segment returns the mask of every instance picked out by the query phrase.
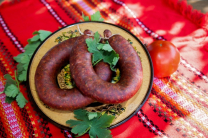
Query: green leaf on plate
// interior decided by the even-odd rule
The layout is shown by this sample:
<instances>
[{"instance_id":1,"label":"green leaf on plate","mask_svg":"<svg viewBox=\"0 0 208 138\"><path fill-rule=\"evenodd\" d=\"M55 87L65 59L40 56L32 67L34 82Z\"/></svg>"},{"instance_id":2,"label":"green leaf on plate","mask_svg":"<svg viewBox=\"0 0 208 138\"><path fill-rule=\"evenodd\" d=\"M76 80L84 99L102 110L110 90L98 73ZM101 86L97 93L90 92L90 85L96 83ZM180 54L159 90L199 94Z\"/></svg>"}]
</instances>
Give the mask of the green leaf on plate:
<instances>
[{"instance_id":1,"label":"green leaf on plate","mask_svg":"<svg viewBox=\"0 0 208 138\"><path fill-rule=\"evenodd\" d=\"M100 36L98 32L97 31L94 35L94 39L90 38L86 39L86 42L88 49L89 52L92 53L92 64L94 65L98 63L98 62L102 60L110 65L112 71L115 71L115 68L114 68L117 63L119 59L119 56L108 43L105 44L99 43L100 39Z\"/></svg>"},{"instance_id":2,"label":"green leaf on plate","mask_svg":"<svg viewBox=\"0 0 208 138\"><path fill-rule=\"evenodd\" d=\"M111 124L115 116L113 116L105 114L97 113L97 115L93 114L95 113L90 113L85 110L81 109L79 109L74 111L75 117L79 120L70 120L66 121L66 124L69 124L72 128L71 132L75 134L77 134L77 136L80 136L84 134L89 131L89 134L91 138L112 138L111 131L107 129ZM89 119L89 113L91 117L90 118L92 119ZM91 118L92 117L94 118Z\"/></svg>"},{"instance_id":3,"label":"green leaf on plate","mask_svg":"<svg viewBox=\"0 0 208 138\"><path fill-rule=\"evenodd\" d=\"M88 114L88 119L91 120L94 118L96 118L98 116L97 112L90 112L86 113Z\"/></svg>"}]
</instances>

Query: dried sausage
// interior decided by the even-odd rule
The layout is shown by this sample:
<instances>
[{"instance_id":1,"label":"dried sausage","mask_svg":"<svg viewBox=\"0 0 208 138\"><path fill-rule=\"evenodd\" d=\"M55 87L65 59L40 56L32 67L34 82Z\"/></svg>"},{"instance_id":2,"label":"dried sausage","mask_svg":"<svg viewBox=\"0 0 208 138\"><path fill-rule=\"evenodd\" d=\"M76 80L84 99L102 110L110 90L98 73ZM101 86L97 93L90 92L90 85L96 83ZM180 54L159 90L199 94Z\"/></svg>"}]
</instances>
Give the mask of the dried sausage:
<instances>
[{"instance_id":1,"label":"dried sausage","mask_svg":"<svg viewBox=\"0 0 208 138\"><path fill-rule=\"evenodd\" d=\"M106 29L105 29L103 33L104 34L104 38L108 38L112 36L112 34L110 30Z\"/></svg>"},{"instance_id":2,"label":"dried sausage","mask_svg":"<svg viewBox=\"0 0 208 138\"><path fill-rule=\"evenodd\" d=\"M67 40L55 46L47 52L41 60L37 68L35 76L35 80L36 90L38 94L41 101L47 105L53 108L63 110L73 110L84 107L85 106L93 102L95 100L94 99L84 95L76 88L66 90L64 89L60 89L57 83L57 75L63 67L69 63L69 60L72 47L79 41L79 43L85 43L85 38L79 39L79 37L75 37ZM102 69L102 65L97 65L99 66L97 67L101 66Z\"/></svg>"},{"instance_id":3,"label":"dried sausage","mask_svg":"<svg viewBox=\"0 0 208 138\"><path fill-rule=\"evenodd\" d=\"M123 102L127 100L137 93L142 83L143 78L142 67L140 59L134 49L126 39L119 35L114 35L109 38L109 43L112 47L119 55L120 59L119 58L118 64L121 74L120 81L115 84L108 82L104 81L97 76L93 69L91 61L91 53L88 52L87 48L86 43L82 43L80 42L72 48L70 59L71 72L74 79L76 85L80 90L83 94L95 99L99 102L104 103L109 103L114 104Z\"/></svg>"},{"instance_id":4,"label":"dried sausage","mask_svg":"<svg viewBox=\"0 0 208 138\"><path fill-rule=\"evenodd\" d=\"M99 63L95 65L94 69L97 75L103 80L110 82L111 81L113 72L111 70L109 64L108 64L104 62L99 62Z\"/></svg>"}]
</instances>

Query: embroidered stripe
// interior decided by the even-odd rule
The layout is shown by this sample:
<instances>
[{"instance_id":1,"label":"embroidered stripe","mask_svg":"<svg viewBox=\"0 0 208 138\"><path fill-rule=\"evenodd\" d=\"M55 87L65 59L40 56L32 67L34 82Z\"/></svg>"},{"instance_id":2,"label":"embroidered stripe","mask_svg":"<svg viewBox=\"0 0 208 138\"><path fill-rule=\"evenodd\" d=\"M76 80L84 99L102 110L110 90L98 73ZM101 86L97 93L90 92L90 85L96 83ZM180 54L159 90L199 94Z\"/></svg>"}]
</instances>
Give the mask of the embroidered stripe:
<instances>
[{"instance_id":1,"label":"embroidered stripe","mask_svg":"<svg viewBox=\"0 0 208 138\"><path fill-rule=\"evenodd\" d=\"M22 116L24 121L25 121L25 124L27 127L26 126L28 133L29 131L28 135L29 133L29 137L31 137L31 138L36 136L34 136L35 134L32 123L30 122L32 122L29 116L29 114L28 114L26 109L24 108L20 108L21 116Z\"/></svg>"},{"instance_id":2,"label":"embroidered stripe","mask_svg":"<svg viewBox=\"0 0 208 138\"><path fill-rule=\"evenodd\" d=\"M85 3L86 2L81 1L77 1L77 5L78 3L85 11L89 13L89 15L91 15L95 13L95 10L94 10Z\"/></svg>"},{"instance_id":3,"label":"embroidered stripe","mask_svg":"<svg viewBox=\"0 0 208 138\"><path fill-rule=\"evenodd\" d=\"M203 97L202 93L201 93L197 91L197 95L195 94L193 94L193 90L189 89L188 90L188 85L186 82L187 87L181 87L184 89L180 89L180 85L179 87L178 82L181 86L182 81L181 83L180 80L177 80L177 83L173 83L170 85L168 85L170 81L166 79L157 79L160 81L167 87L162 89L161 91L166 93L167 95L166 91L171 91L177 95L177 96L173 98L177 103L181 101L183 101L184 102L179 104L188 111L191 112L191 116L192 115L198 120L202 120L202 122L206 122L207 119L208 121L208 112L206 107L207 107L207 105L201 103L199 99L203 100L201 99L200 96ZM204 99L204 100L208 100L208 98ZM207 123L203 124L206 126ZM208 97L206 96L204 95L204 97ZM200 115L200 119L198 118ZM196 97L193 97L194 96Z\"/></svg>"},{"instance_id":4,"label":"embroidered stripe","mask_svg":"<svg viewBox=\"0 0 208 138\"><path fill-rule=\"evenodd\" d=\"M25 109L19 109L18 105L17 104L13 104L12 107L15 114L17 118L18 123L21 124L21 123L24 119L26 121L27 127L23 126L21 128L21 132L24 132L23 134L23 137L28 137L30 134L30 137L33 137L34 131L34 130L31 126L35 127L35 124L32 124L32 122L28 116L34 116L31 113L29 108L26 108L28 112L25 111ZM8 74L8 73L13 76L14 75L14 71L16 68L16 62L14 62L14 60L12 56L8 51L1 40L0 41L0 52L5 54L0 55L0 68L4 74ZM21 93L26 91L24 88L23 90L21 85ZM42 126L39 122L38 125L36 123L36 126L40 126L40 127ZM28 131L30 133L27 133L24 131ZM38 129L38 133L40 130L41 129ZM4 75L2 74L1 74L2 76ZM28 104L30 104L29 102Z\"/></svg>"},{"instance_id":5,"label":"embroidered stripe","mask_svg":"<svg viewBox=\"0 0 208 138\"><path fill-rule=\"evenodd\" d=\"M170 137L168 135L164 133L164 131L159 129L158 126L154 125L152 120L148 119L148 118L143 112L141 108L137 113L138 118L139 116L139 121L142 122L145 127L148 127L149 130L155 134L163 137L164 138Z\"/></svg>"},{"instance_id":6,"label":"embroidered stripe","mask_svg":"<svg viewBox=\"0 0 208 138\"><path fill-rule=\"evenodd\" d=\"M70 11L67 11L73 13L74 17L75 18L77 18L75 19L79 21L82 20L82 16L78 13L80 12L75 9L74 8L71 3L72 2L68 2L64 0L61 0L59 3L64 6L62 7L66 9Z\"/></svg>"},{"instance_id":7,"label":"embroidered stripe","mask_svg":"<svg viewBox=\"0 0 208 138\"><path fill-rule=\"evenodd\" d=\"M94 4L93 6L89 6L91 5L87 3L90 3L90 1L82 1L84 2L77 3L77 4L79 8L76 8L79 12L80 10L85 12L85 13L89 15L93 14L96 10L95 11L96 8L94 10ZM110 17L111 21L111 22L116 23L117 19L116 21L116 17L114 17L115 15L114 16L111 12L111 14L108 15L110 16L107 15L108 16L104 16L105 21L109 22L107 21L110 19L106 17L109 17ZM97 5L97 9L98 7L101 13L102 16L102 10L101 10L100 5L101 6L98 2ZM87 9L83 8L87 6L88 8ZM102 5L103 7L105 6L103 5ZM75 3L74 6L76 5ZM103 14L105 15L107 14ZM92 2L91 3L92 5Z\"/></svg>"},{"instance_id":8,"label":"embroidered stripe","mask_svg":"<svg viewBox=\"0 0 208 138\"><path fill-rule=\"evenodd\" d=\"M14 75L14 71L16 68L16 61L15 63L12 55L11 55L3 44L3 41L2 43L0 39L0 66L2 66L1 70L5 70L2 72L5 74L9 73L12 77Z\"/></svg>"},{"instance_id":9,"label":"embroidered stripe","mask_svg":"<svg viewBox=\"0 0 208 138\"><path fill-rule=\"evenodd\" d=\"M168 103L167 104L172 106L173 110L175 109L179 116L185 117L186 115L186 120L190 123L195 127L199 129L200 132L206 134L204 135L208 135L208 133L205 131L207 126L208 126L208 120L207 111L202 109L198 107L195 106L197 105L193 103L188 99L179 93L177 91L177 93L161 80L156 78L154 78L153 91L155 88L156 92L152 92L157 95L162 95L163 99L166 99ZM180 109L176 109L177 108L178 108Z\"/></svg>"},{"instance_id":10,"label":"embroidered stripe","mask_svg":"<svg viewBox=\"0 0 208 138\"><path fill-rule=\"evenodd\" d=\"M148 34L154 38L160 40L166 40L161 36L160 36L156 33L155 33L151 30L144 24L142 24L144 23L140 21L128 6L127 7L125 3L118 0L114 0L114 2L119 4L123 6L133 17L136 21L139 26L141 26L142 29Z\"/></svg>"},{"instance_id":11,"label":"embroidered stripe","mask_svg":"<svg viewBox=\"0 0 208 138\"><path fill-rule=\"evenodd\" d=\"M184 65L186 67L191 71L195 73L195 75L199 76L199 77L205 81L207 84L208 82L208 77L202 73L202 72L195 68L191 65L188 63L187 62L185 59L181 58L181 62L180 63Z\"/></svg>"},{"instance_id":12,"label":"embroidered stripe","mask_svg":"<svg viewBox=\"0 0 208 138\"><path fill-rule=\"evenodd\" d=\"M66 134L68 138L72 138L71 134L66 130L63 131L66 133Z\"/></svg>"},{"instance_id":13,"label":"embroidered stripe","mask_svg":"<svg viewBox=\"0 0 208 138\"><path fill-rule=\"evenodd\" d=\"M40 0L48 10L55 19L64 27L67 25L58 15L50 5L50 4L45 1L46 0Z\"/></svg>"},{"instance_id":14,"label":"embroidered stripe","mask_svg":"<svg viewBox=\"0 0 208 138\"><path fill-rule=\"evenodd\" d=\"M148 103L153 109L153 111L157 113L159 117L161 117L163 118L165 122L170 122L170 125L175 128L175 129L178 133L179 131L185 134L189 136L187 137L192 137L194 133L196 135L200 135L204 138L205 136L201 133L194 127L188 122L186 121L181 117L180 117L168 107L155 95L153 94L151 94L149 100L148 98Z\"/></svg>"},{"instance_id":15,"label":"embroidered stripe","mask_svg":"<svg viewBox=\"0 0 208 138\"><path fill-rule=\"evenodd\" d=\"M6 135L8 138L9 136L12 137L13 135L12 134L12 130L11 132L10 126L8 122L7 116L6 116L4 108L3 110L3 105L1 103L1 99L0 102L0 109L1 113L0 111L1 121L3 122L2 127L4 127L4 130L1 131L5 131L3 132L7 134Z\"/></svg>"},{"instance_id":16,"label":"embroidered stripe","mask_svg":"<svg viewBox=\"0 0 208 138\"><path fill-rule=\"evenodd\" d=\"M141 28L148 34L154 38L160 40L167 40L164 37L157 34L144 25L135 15L130 8L127 7L125 3L118 0L114 0L114 2L118 4L123 6L133 17ZM197 75L198 76L207 83L208 83L208 77L202 73L202 72L198 70L194 67L190 65L187 61L184 60L182 56L181 57L181 61L180 63L186 67L188 67L190 71L194 72L196 76Z\"/></svg>"},{"instance_id":17,"label":"embroidered stripe","mask_svg":"<svg viewBox=\"0 0 208 138\"><path fill-rule=\"evenodd\" d=\"M0 22L1 26L7 35L16 47L20 52L24 52L25 51L23 47L17 39L12 33L10 29L9 29L2 16L1 15L0 13Z\"/></svg>"},{"instance_id":18,"label":"embroidered stripe","mask_svg":"<svg viewBox=\"0 0 208 138\"><path fill-rule=\"evenodd\" d=\"M4 138L8 137L5 131L3 131L7 128L4 128L3 122L4 124L3 120L1 120L2 117L0 115L0 137Z\"/></svg>"},{"instance_id":19,"label":"embroidered stripe","mask_svg":"<svg viewBox=\"0 0 208 138\"><path fill-rule=\"evenodd\" d=\"M4 93L0 95L0 99L1 103L3 106L3 108L7 117L9 125L10 125L10 129L12 130L12 134L17 138L21 138L22 136L22 135L18 122L17 124L17 120L12 107L11 104L9 104L5 102L6 96ZM0 80L0 84L1 88L4 87L1 81Z\"/></svg>"},{"instance_id":20,"label":"embroidered stripe","mask_svg":"<svg viewBox=\"0 0 208 138\"><path fill-rule=\"evenodd\" d=\"M171 89L164 83L163 82L162 80L155 78L154 79L154 84L158 86L156 87L159 87L160 91L163 92L169 96L172 100L176 101L176 103L177 103L182 107L188 111L191 112L195 111L195 110L194 106L180 95Z\"/></svg>"},{"instance_id":21,"label":"embroidered stripe","mask_svg":"<svg viewBox=\"0 0 208 138\"><path fill-rule=\"evenodd\" d=\"M60 8L64 10L66 14L76 22L79 22L81 20L77 19L79 17L74 16L76 15L72 13L70 9L67 9L63 7L61 2L59 0L55 0L55 1L59 6Z\"/></svg>"},{"instance_id":22,"label":"embroidered stripe","mask_svg":"<svg viewBox=\"0 0 208 138\"><path fill-rule=\"evenodd\" d=\"M175 75L178 73L176 72L172 74L170 78L171 81L173 86L176 85L178 85L175 87L179 87L183 92L183 93L188 95L192 97L189 97L189 99L197 100L195 101L196 103L200 102L201 105L202 103L204 107L208 107L208 97L207 93L205 93L199 89L198 89L192 86L194 85L189 83L191 82L189 82L184 78L180 76Z\"/></svg>"},{"instance_id":23,"label":"embroidered stripe","mask_svg":"<svg viewBox=\"0 0 208 138\"><path fill-rule=\"evenodd\" d=\"M118 18L121 16L117 14L116 15L114 10L114 12L112 12L110 7L107 8L107 5L103 3L101 4L96 2L96 1L88 0L83 1L91 8L92 11L94 7L96 9L93 11L99 10L102 16L102 18L103 16L106 22L110 22L115 24L119 24L116 22L118 22Z\"/></svg>"},{"instance_id":24,"label":"embroidered stripe","mask_svg":"<svg viewBox=\"0 0 208 138\"><path fill-rule=\"evenodd\" d=\"M193 126L195 130L196 129L200 132L207 136L208 135L205 130L207 128L205 128L198 123L200 122L196 122L198 121L194 119L189 116L191 114L184 113L184 110L175 103L172 101L171 101L170 97L169 99L164 96L165 95L159 94L157 94L161 92L159 91L154 88L153 87L151 93L155 95L164 103L166 103L164 104L179 116L178 120L179 119L184 119L186 124L191 124L192 128Z\"/></svg>"},{"instance_id":25,"label":"embroidered stripe","mask_svg":"<svg viewBox=\"0 0 208 138\"><path fill-rule=\"evenodd\" d=\"M195 88L193 89L197 89L198 91L202 91L202 92L207 94L207 90L203 87L202 89L201 86L197 85L194 81L189 78L185 76L184 75L184 74L177 70L176 72L179 74L177 75L183 77L183 80L184 78L187 82L191 83L191 86ZM204 89L203 90L203 88L204 88Z\"/></svg>"}]
</instances>

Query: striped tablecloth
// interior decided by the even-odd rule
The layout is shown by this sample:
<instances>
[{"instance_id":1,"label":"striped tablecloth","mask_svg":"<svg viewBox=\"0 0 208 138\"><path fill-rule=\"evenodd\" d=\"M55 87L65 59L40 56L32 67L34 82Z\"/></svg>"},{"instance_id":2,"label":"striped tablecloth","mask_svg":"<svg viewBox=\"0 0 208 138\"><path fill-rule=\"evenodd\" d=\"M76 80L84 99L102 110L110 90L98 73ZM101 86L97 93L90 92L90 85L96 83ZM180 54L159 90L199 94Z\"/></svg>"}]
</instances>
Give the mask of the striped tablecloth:
<instances>
[{"instance_id":1,"label":"striped tablecloth","mask_svg":"<svg viewBox=\"0 0 208 138\"><path fill-rule=\"evenodd\" d=\"M131 138L172 137L176 138L183 137L208 137L208 42L208 15L192 9L184 0L130 0L126 1L116 0L58 0L15 0L3 2L0 6L0 93L4 90L5 83L3 80L3 74L11 74L14 78L14 73L17 63L12 58L23 52L27 43L27 39L32 37L32 33L37 30L47 30L53 32L62 27L78 22L82 19L82 12L88 16L99 10L102 16L106 21L117 25L129 30L134 34L142 39L144 43L148 44L155 40L168 40L175 44L181 53L181 60L180 65L177 71L169 77L161 79L154 78L153 86L149 97L144 105L135 116L123 124L111 130L114 138ZM5 94L0 94L0 138L30 138L34 137L41 138L68 138L72 137L71 131L61 129L55 126L42 117L34 108L33 103L29 101L24 108L19 108L16 102L9 104L5 103ZM27 87L23 83L19 88L28 101L29 100ZM87 134L81 137L89 137Z\"/></svg>"}]
</instances>

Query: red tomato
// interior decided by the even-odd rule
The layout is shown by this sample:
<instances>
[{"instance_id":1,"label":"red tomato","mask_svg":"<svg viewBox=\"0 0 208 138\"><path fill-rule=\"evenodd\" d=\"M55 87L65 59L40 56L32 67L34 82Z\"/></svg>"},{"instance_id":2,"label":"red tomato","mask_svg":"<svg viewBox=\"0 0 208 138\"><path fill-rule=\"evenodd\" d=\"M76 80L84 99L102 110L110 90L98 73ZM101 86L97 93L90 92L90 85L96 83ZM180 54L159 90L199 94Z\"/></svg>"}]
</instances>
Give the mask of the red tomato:
<instances>
[{"instance_id":1,"label":"red tomato","mask_svg":"<svg viewBox=\"0 0 208 138\"><path fill-rule=\"evenodd\" d=\"M154 76L158 78L166 77L171 75L172 73L176 71L179 65L180 59L180 54L178 50L172 43L168 41L156 40L147 47L148 52L149 51L153 64L154 72Z\"/></svg>"}]
</instances>

